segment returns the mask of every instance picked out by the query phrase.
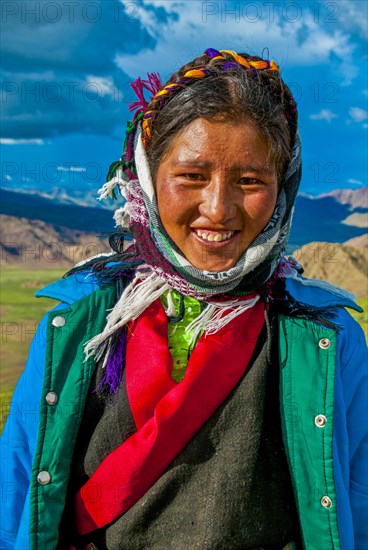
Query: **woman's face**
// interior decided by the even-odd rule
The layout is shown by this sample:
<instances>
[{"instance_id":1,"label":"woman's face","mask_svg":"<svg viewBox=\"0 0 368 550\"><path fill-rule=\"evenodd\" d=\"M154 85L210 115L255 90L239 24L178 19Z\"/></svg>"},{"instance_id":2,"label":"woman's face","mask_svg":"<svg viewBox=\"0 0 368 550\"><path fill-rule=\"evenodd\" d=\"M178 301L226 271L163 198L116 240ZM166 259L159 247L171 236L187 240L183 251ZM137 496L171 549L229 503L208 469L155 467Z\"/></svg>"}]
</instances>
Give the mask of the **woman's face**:
<instances>
[{"instance_id":1,"label":"woman's face","mask_svg":"<svg viewBox=\"0 0 368 550\"><path fill-rule=\"evenodd\" d=\"M193 121L179 133L162 159L158 169L155 182L159 213L165 230L191 264L199 269L214 272L224 271L231 268L267 224L274 210L278 192L278 187L276 167L268 162L268 144L252 121L220 122L199 118Z\"/></svg>"}]
</instances>

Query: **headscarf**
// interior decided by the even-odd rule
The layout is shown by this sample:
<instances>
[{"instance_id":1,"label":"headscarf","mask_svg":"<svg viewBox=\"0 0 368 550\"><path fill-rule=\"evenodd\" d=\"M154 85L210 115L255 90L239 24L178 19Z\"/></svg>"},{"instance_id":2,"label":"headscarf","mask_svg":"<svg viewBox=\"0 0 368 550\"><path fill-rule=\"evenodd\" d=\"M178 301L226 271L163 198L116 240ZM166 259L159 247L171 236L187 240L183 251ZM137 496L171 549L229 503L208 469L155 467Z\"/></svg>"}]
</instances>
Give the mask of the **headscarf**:
<instances>
[{"instance_id":1,"label":"headscarf","mask_svg":"<svg viewBox=\"0 0 368 550\"><path fill-rule=\"evenodd\" d=\"M255 304L259 295L248 300L238 297L258 289L267 282L275 271L287 244L295 200L301 177L301 146L298 132L293 137L291 159L285 173L274 211L267 225L231 269L217 273L200 270L191 264L168 235L160 219L156 196L145 148L151 133L147 121L151 117L150 105L143 96L143 87L151 92L154 100L166 94L180 93L180 86L199 78L211 77L209 70L194 69L183 74L183 82L175 83L171 81L163 87L158 76L150 73L146 82L138 78L132 86L140 100L130 107L137 110L133 120L128 126L123 157L111 166L108 175L110 179L99 192L101 198L115 195L116 187L126 202L115 213L116 226L125 233L131 234L134 242L128 253L140 262L135 271L135 277L125 289L114 308L107 317L107 323L103 332L86 344L87 357L97 351L97 359L104 355L106 362L113 334L140 315L148 306L165 292L169 291L169 310L170 306L170 292L174 289L183 294L205 301L209 304L198 320L196 331L215 332L236 316ZM241 66L244 70L257 71L279 71L275 61L248 60L232 51L208 49L204 54L213 59L223 58L223 71ZM296 126L296 104L286 86L288 96L286 116ZM233 61L227 62L223 54L232 55Z\"/></svg>"}]
</instances>

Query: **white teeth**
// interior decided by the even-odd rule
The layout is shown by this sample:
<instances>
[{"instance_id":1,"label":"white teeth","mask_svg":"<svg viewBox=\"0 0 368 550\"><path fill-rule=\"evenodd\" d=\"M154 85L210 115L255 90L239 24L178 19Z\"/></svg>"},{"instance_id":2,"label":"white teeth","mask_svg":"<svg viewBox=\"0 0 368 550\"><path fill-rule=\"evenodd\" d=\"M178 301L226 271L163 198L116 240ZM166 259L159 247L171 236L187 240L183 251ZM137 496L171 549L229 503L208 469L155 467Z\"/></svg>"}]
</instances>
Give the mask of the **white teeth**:
<instances>
[{"instance_id":1,"label":"white teeth","mask_svg":"<svg viewBox=\"0 0 368 550\"><path fill-rule=\"evenodd\" d=\"M197 235L203 239L208 241L211 242L221 242L230 238L235 232L236 231L222 232L217 232L217 233L204 230L198 230L196 229L195 231Z\"/></svg>"}]
</instances>

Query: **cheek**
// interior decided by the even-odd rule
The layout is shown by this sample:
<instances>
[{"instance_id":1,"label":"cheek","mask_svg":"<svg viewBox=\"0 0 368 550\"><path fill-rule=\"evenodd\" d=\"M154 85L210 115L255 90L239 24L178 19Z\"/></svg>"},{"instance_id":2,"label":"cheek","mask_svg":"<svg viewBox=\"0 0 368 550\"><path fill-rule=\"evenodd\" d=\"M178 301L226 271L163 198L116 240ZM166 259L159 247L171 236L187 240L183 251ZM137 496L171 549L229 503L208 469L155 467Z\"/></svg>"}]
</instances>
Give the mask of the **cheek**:
<instances>
[{"instance_id":1,"label":"cheek","mask_svg":"<svg viewBox=\"0 0 368 550\"><path fill-rule=\"evenodd\" d=\"M167 212L170 208L173 202L171 190L169 185L165 181L159 180L161 181L156 182L155 186L157 201L158 210L161 218L165 217Z\"/></svg>"},{"instance_id":2,"label":"cheek","mask_svg":"<svg viewBox=\"0 0 368 550\"><path fill-rule=\"evenodd\" d=\"M188 219L193 208L194 201L191 193L190 193L182 187L176 184L175 182L165 181L156 186L156 193L157 197L159 214L163 223L171 225Z\"/></svg>"},{"instance_id":3,"label":"cheek","mask_svg":"<svg viewBox=\"0 0 368 550\"><path fill-rule=\"evenodd\" d=\"M257 223L261 225L267 223L272 215L277 201L277 190L271 190L266 192L257 194L257 196L251 197L251 200L245 202L246 205L245 208L249 217L253 219Z\"/></svg>"}]
</instances>

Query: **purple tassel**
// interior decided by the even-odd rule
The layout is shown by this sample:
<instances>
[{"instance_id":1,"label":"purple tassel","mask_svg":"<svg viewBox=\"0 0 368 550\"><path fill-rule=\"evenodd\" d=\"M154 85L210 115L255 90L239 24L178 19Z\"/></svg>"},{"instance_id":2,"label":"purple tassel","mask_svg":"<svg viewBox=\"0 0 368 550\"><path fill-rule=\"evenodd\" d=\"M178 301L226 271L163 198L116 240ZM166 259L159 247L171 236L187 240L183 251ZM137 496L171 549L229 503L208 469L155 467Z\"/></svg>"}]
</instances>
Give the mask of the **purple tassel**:
<instances>
[{"instance_id":1,"label":"purple tassel","mask_svg":"<svg viewBox=\"0 0 368 550\"><path fill-rule=\"evenodd\" d=\"M133 161L134 159L134 133L132 132L128 135L127 140L126 147L124 153L124 161L129 162Z\"/></svg>"},{"instance_id":2,"label":"purple tassel","mask_svg":"<svg viewBox=\"0 0 368 550\"><path fill-rule=\"evenodd\" d=\"M124 329L114 343L113 348L108 358L104 371L104 375L96 390L104 391L105 387L109 387L109 394L116 394L121 383L122 377L123 366L125 362L126 336L126 332Z\"/></svg>"},{"instance_id":3,"label":"purple tassel","mask_svg":"<svg viewBox=\"0 0 368 550\"><path fill-rule=\"evenodd\" d=\"M130 180L135 179L138 177L128 168L127 167L124 171L124 173L127 177Z\"/></svg>"}]
</instances>

